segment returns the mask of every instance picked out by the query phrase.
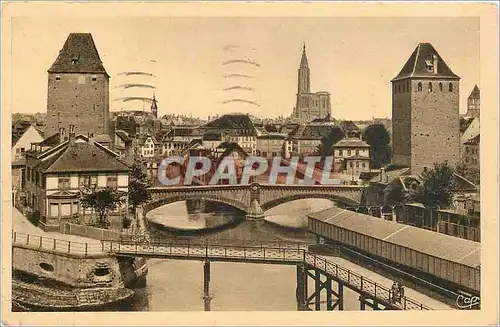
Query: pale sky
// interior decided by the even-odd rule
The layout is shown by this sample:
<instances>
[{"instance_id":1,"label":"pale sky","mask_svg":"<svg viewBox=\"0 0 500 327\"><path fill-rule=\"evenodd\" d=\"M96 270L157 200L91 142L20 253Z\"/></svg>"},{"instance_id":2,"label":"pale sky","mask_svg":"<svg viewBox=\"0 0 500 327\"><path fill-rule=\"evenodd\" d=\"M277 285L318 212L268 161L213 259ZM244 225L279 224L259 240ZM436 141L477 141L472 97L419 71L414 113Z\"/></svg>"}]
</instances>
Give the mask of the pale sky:
<instances>
[{"instance_id":1,"label":"pale sky","mask_svg":"<svg viewBox=\"0 0 500 327\"><path fill-rule=\"evenodd\" d=\"M300 61L303 41L306 45L311 75L311 92L326 91L332 94L332 113L335 118L356 120L391 116L391 79L397 75L419 42L430 42L455 73L460 76L460 112L466 112L466 100L475 83L479 84L479 18L419 18L367 17L359 18L337 17L306 18L284 17L269 18L197 17L151 17L95 18L31 17L12 19L12 112L30 113L46 111L47 72L70 32L87 32L92 34L105 68L110 76L110 111L143 107L141 102L124 102L112 100L125 96L152 96L152 89L121 89L116 87L126 83L149 83L155 85L160 115L171 113L206 117L211 115L235 112L246 112L259 116L275 117L280 115L289 116L294 106L297 87L297 71ZM156 74L156 78L116 76L122 71L144 70ZM237 59L252 60L261 66L239 63L222 66L224 61ZM225 79L221 76L233 73L252 75L251 79ZM260 107L240 102L223 104L234 97L259 103ZM232 86L250 87L254 90L221 91ZM229 45L239 45L233 52L223 49Z\"/></svg>"}]
</instances>

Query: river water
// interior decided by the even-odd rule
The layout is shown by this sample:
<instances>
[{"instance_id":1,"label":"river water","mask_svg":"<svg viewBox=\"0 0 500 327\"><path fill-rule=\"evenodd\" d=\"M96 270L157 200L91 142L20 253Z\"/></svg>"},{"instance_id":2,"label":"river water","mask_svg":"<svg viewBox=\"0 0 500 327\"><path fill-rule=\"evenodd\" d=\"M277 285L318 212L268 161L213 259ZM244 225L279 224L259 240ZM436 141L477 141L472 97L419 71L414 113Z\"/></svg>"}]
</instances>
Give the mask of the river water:
<instances>
[{"instance_id":1,"label":"river water","mask_svg":"<svg viewBox=\"0 0 500 327\"><path fill-rule=\"evenodd\" d=\"M318 211L332 207L334 203L325 199L302 199L281 205L266 212L265 222L258 223L254 221L245 220L242 212L228 212L228 208L209 208L209 212L189 213L185 202L179 202L163 206L148 213L148 218L153 227L153 234L164 237L177 237L199 239L206 239L213 242L223 240L284 241L291 242L314 243L315 239L307 233L307 213ZM212 311L290 311L297 310L295 293L296 287L296 266L239 263L211 262L210 295L212 299L210 305ZM200 311L204 310L203 295L203 265L200 261L149 259L148 265L147 287L135 289L136 293L130 309L140 311ZM344 310L359 310L358 294L344 288ZM309 279L309 290L313 289L312 279ZM224 224L225 228L213 229Z\"/></svg>"}]
</instances>

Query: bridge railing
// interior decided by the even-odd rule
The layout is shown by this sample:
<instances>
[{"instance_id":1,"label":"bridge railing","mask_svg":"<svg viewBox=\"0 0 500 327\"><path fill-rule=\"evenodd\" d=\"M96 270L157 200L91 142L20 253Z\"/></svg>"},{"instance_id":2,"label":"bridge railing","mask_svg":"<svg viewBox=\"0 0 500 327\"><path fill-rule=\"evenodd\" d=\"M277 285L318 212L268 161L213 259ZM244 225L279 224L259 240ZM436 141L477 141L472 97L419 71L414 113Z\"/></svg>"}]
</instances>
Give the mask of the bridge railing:
<instances>
[{"instance_id":1,"label":"bridge railing","mask_svg":"<svg viewBox=\"0 0 500 327\"><path fill-rule=\"evenodd\" d=\"M64 240L23 233L13 231L12 240L13 245L27 246L38 249L52 252L73 254L87 256L85 255L99 254L103 254L102 247L99 243L87 243Z\"/></svg>"},{"instance_id":2,"label":"bridge railing","mask_svg":"<svg viewBox=\"0 0 500 327\"><path fill-rule=\"evenodd\" d=\"M120 242L106 241L102 241L102 250L118 254L141 255L151 255L208 259L220 258L225 259L255 260L264 261L279 261L284 263L289 262L299 263L304 261L304 250L300 249L257 246L238 246L232 245L228 246L208 244L198 244L175 242L153 243L126 241Z\"/></svg>"},{"instance_id":3,"label":"bridge railing","mask_svg":"<svg viewBox=\"0 0 500 327\"><path fill-rule=\"evenodd\" d=\"M420 303L405 296L402 297L396 301L395 295L393 293L390 289L371 280L359 274L332 262L329 261L322 257L306 252L304 258L306 263L327 274L334 276L350 285L357 287L358 289L375 297L395 304L404 310L431 310L430 308Z\"/></svg>"},{"instance_id":4,"label":"bridge railing","mask_svg":"<svg viewBox=\"0 0 500 327\"><path fill-rule=\"evenodd\" d=\"M308 246L314 244L288 242L267 240L241 240L217 238L213 239L209 238L205 239L201 238L193 239L185 236L165 237L154 235L143 235L137 234L135 235L121 235L120 242L130 242L158 244L169 244L173 243L178 244L203 245L216 246L230 246L253 247L262 247L282 249L303 250L308 250Z\"/></svg>"}]
</instances>

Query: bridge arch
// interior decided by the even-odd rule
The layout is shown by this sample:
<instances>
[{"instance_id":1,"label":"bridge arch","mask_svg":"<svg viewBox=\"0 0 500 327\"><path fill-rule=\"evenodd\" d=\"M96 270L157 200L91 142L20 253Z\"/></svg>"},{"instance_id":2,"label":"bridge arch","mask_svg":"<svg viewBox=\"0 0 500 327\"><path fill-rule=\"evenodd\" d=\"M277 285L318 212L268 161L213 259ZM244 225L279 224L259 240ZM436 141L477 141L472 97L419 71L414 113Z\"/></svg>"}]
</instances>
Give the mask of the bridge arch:
<instances>
[{"instance_id":1,"label":"bridge arch","mask_svg":"<svg viewBox=\"0 0 500 327\"><path fill-rule=\"evenodd\" d=\"M336 203L340 202L346 204L354 203L351 199L338 195L330 193L308 193L302 194L294 194L288 195L268 201L261 204L262 211L266 211L275 207L282 204L296 200L317 198L330 200Z\"/></svg>"},{"instance_id":2,"label":"bridge arch","mask_svg":"<svg viewBox=\"0 0 500 327\"><path fill-rule=\"evenodd\" d=\"M152 210L160 207L164 205L181 201L200 199L216 202L228 205L233 207L246 213L248 209L246 204L240 201L223 196L216 195L210 194L206 194L202 196L194 194L193 195L185 194L176 194L163 197L160 199L150 202L144 206L144 214Z\"/></svg>"}]
</instances>

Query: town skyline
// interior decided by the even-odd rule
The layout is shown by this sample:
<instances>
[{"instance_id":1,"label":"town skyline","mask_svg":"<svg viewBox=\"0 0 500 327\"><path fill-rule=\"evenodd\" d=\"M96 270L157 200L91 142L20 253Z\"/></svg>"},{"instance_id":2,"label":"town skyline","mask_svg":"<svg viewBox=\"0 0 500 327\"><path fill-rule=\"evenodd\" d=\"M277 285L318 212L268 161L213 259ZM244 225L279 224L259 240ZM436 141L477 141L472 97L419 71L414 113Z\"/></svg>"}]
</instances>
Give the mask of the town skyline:
<instances>
[{"instance_id":1,"label":"town skyline","mask_svg":"<svg viewBox=\"0 0 500 327\"><path fill-rule=\"evenodd\" d=\"M142 103L135 101L124 103L113 100L126 96L152 96L154 92L158 101L159 115L176 114L205 118L219 114L240 112L261 117L291 116L295 102L297 89L297 74L303 45L305 41L311 73L311 89L331 93L332 116L339 119L362 120L374 117L391 117L391 79L397 75L419 42L430 42L460 78L460 113L465 113L467 99L475 84L479 85L479 21L474 18L281 18L176 18L113 18L104 20L95 18L66 20L61 18L49 26L47 18L13 19L14 31L12 41L13 58L12 65L13 112L24 113L46 112L47 72L69 32L88 32L92 34L104 66L110 76L110 111L115 112L121 109L142 109ZM221 77L229 71L220 64L235 56L241 56L259 63L259 67L245 68L253 78L247 84L255 90L234 95L221 91L229 85ZM122 72L136 70L152 72L158 77L147 80L118 76ZM119 89L125 83L150 83L157 89ZM223 104L230 97L249 99L261 106L244 103ZM393 34L391 40L376 38L395 26L401 33ZM236 54L224 50L229 45L237 45L244 50ZM26 97L23 86L30 79L30 96ZM24 65L28 53L34 53L29 68ZM233 66L240 73L244 67Z\"/></svg>"}]
</instances>

